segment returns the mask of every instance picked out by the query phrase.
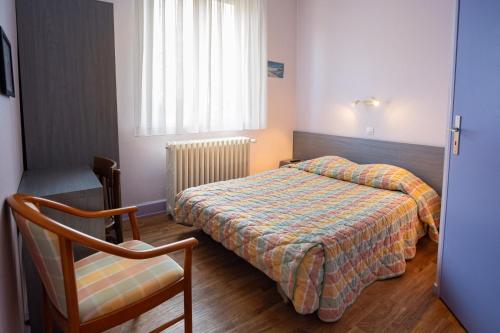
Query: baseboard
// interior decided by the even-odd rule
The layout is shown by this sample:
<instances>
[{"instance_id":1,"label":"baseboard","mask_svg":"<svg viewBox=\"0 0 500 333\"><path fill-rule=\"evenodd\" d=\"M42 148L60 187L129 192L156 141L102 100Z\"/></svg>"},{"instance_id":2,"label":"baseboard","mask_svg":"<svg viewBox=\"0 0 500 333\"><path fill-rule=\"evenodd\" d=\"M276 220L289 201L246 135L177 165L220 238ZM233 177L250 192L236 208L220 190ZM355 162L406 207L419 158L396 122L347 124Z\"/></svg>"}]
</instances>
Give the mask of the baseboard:
<instances>
[{"instance_id":1,"label":"baseboard","mask_svg":"<svg viewBox=\"0 0 500 333\"><path fill-rule=\"evenodd\" d=\"M152 201L143 203L136 205L138 209L137 215L138 218L162 214L166 214L166 200L164 199L162 200ZM128 215L125 215L121 218L124 220L128 220Z\"/></svg>"}]
</instances>

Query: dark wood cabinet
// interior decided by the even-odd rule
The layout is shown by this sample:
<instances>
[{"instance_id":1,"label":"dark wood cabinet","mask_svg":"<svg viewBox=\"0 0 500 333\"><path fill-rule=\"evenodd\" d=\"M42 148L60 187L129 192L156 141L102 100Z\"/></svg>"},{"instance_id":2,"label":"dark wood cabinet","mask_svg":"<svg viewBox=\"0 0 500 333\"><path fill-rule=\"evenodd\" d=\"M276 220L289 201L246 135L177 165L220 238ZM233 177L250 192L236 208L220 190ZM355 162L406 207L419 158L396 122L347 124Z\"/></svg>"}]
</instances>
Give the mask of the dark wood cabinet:
<instances>
[{"instance_id":1,"label":"dark wood cabinet","mask_svg":"<svg viewBox=\"0 0 500 333\"><path fill-rule=\"evenodd\" d=\"M23 121L26 169L33 169L86 165L91 165L93 157L97 155L108 157L118 161L118 142L114 34L113 4L91 0L16 0Z\"/></svg>"}]
</instances>

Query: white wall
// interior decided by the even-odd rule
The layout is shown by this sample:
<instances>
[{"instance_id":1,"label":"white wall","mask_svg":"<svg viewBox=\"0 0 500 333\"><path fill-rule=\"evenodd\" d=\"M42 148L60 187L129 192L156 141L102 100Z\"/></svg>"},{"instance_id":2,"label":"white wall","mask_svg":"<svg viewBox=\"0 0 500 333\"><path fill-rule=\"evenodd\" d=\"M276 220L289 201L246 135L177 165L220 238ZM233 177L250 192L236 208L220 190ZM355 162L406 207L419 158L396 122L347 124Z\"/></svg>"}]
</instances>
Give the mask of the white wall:
<instances>
[{"instance_id":1,"label":"white wall","mask_svg":"<svg viewBox=\"0 0 500 333\"><path fill-rule=\"evenodd\" d=\"M298 19L297 129L301 130L355 137L367 137L366 126L375 127L375 136L367 138L442 146L445 142L449 107L453 52L453 29L456 0L380 0L376 1L362 0L299 0ZM353 100L374 96L384 101L378 110L354 109L351 105Z\"/></svg>"},{"instance_id":2,"label":"white wall","mask_svg":"<svg viewBox=\"0 0 500 333\"><path fill-rule=\"evenodd\" d=\"M165 195L165 144L168 140L234 135L248 135L259 140L252 148L251 173L276 167L278 161L292 156L292 129L357 137L367 137L365 130L367 126L375 127L375 136L368 138L441 146L445 144L450 95L453 52L453 23L455 0L381 0L377 1L349 0L269 0L269 58L286 63L286 79L269 79L269 121L267 130L233 133L216 133L200 135L141 137L134 137L133 107L134 103L133 54L135 25L134 0L109 0L115 3L115 31L120 157L123 176L123 192L124 204L136 204L163 199ZM353 109L351 103L354 99L376 96L384 101L378 110Z\"/></svg>"},{"instance_id":3,"label":"white wall","mask_svg":"<svg viewBox=\"0 0 500 333\"><path fill-rule=\"evenodd\" d=\"M133 58L134 44L134 0L114 0L116 59L120 161L122 172L122 190L124 204L138 204L150 201L165 199L165 145L168 140L173 140L234 135L246 135L257 139L257 143L251 147L251 173L257 172L277 167L280 160L292 157L292 132L295 126L295 89L296 77L295 73L296 51L296 15L297 7L296 0L269 0L268 41L269 59L285 62L285 79L270 79L268 89L268 129L264 130L232 133L217 133L202 135L139 137L134 136L133 106L134 102Z\"/></svg>"},{"instance_id":4,"label":"white wall","mask_svg":"<svg viewBox=\"0 0 500 333\"><path fill-rule=\"evenodd\" d=\"M12 240L13 231L9 211L5 202L6 196L17 192L23 169L20 113L19 98L9 98L0 94L0 154L1 158L0 167L0 285L0 332L18 332L23 328L20 313L20 306L17 295L18 287L16 281L16 270L15 257L17 253L13 251ZM0 25L4 30L11 43L13 54L14 69L17 68L17 37L14 0L0 0ZM19 92L17 71L15 70L15 91Z\"/></svg>"}]
</instances>

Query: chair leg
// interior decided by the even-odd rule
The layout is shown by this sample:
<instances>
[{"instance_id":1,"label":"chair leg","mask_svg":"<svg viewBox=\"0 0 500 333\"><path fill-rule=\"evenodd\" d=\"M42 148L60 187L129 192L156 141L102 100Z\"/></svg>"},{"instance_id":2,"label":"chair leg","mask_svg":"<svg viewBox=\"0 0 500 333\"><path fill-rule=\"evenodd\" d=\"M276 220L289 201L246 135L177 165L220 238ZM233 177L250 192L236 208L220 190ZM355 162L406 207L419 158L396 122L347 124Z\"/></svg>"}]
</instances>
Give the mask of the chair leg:
<instances>
[{"instance_id":1,"label":"chair leg","mask_svg":"<svg viewBox=\"0 0 500 333\"><path fill-rule=\"evenodd\" d=\"M191 281L189 280L190 281L186 281L186 283L184 291L184 318L185 332L188 333L192 333L193 328L192 317L192 296L191 285Z\"/></svg>"},{"instance_id":2,"label":"chair leg","mask_svg":"<svg viewBox=\"0 0 500 333\"><path fill-rule=\"evenodd\" d=\"M45 289L43 287L43 329L44 333L52 333L53 329L53 323L50 308L50 302L46 293Z\"/></svg>"}]
</instances>

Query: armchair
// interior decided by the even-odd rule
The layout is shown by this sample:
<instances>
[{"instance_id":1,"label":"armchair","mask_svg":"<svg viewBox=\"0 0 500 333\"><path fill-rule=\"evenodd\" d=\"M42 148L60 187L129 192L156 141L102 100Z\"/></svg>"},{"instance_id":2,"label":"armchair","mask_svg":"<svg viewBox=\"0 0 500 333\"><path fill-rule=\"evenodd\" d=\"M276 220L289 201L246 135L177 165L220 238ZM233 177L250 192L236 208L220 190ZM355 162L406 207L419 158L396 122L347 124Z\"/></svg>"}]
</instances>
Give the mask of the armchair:
<instances>
[{"instance_id":1,"label":"armchair","mask_svg":"<svg viewBox=\"0 0 500 333\"><path fill-rule=\"evenodd\" d=\"M159 332L184 319L186 332L192 332L192 306L191 283L192 249L198 243L196 239L192 238L158 247L154 247L141 241L136 218L136 207L129 207L93 212L79 210L53 201L23 194L14 194L7 199L20 231L32 257L44 287L44 327L46 332L51 332L53 320L66 332L98 332L106 330L138 316L180 293L184 291L184 313L152 331ZM85 218L98 218L128 214L132 228L133 240L117 245L106 242L77 231L55 221L40 212L40 207L58 210L65 213ZM74 262L72 242L94 249L99 252L78 261ZM166 254L181 250L185 252L183 269Z\"/></svg>"}]
</instances>

